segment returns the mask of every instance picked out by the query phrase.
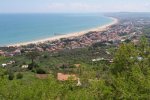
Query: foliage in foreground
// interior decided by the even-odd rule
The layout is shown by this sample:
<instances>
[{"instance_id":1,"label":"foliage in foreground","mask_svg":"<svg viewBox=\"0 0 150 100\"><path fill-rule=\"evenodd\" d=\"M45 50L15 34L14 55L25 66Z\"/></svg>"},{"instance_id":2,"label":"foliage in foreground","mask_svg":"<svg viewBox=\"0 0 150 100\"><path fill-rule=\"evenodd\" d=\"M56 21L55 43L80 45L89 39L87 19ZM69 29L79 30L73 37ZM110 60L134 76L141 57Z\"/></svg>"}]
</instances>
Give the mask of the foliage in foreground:
<instances>
[{"instance_id":1,"label":"foliage in foreground","mask_svg":"<svg viewBox=\"0 0 150 100\"><path fill-rule=\"evenodd\" d=\"M83 64L89 67L85 67L80 75L81 83L82 81L82 86L77 88L76 84L77 82L69 80L69 81L64 82L60 82L56 80L53 75L49 75L49 78L43 80L35 78L35 76L32 72L32 74L29 78L25 77L30 74L28 73L23 75L23 79L18 80L16 79L12 80L8 80L8 75L5 75L5 69L0 69L0 100L102 100L113 99L115 100L122 99L137 100L135 99L148 100L150 97L150 49L149 44L145 38L142 38L138 46L135 46L135 45L131 43L125 44L121 44L118 50L115 55L113 64L109 66L106 65L105 68L103 66L96 64L91 65L87 64L84 62Z\"/></svg>"}]
</instances>

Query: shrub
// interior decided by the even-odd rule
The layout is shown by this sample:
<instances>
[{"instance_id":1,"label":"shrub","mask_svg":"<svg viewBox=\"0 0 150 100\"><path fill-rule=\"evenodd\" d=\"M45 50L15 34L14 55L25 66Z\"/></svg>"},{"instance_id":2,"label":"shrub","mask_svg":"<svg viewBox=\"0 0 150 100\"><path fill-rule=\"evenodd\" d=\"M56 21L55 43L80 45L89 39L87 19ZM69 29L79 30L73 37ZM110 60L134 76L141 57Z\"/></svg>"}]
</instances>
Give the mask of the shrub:
<instances>
[{"instance_id":1,"label":"shrub","mask_svg":"<svg viewBox=\"0 0 150 100\"><path fill-rule=\"evenodd\" d=\"M35 63L31 63L30 65L29 63L28 69L31 70L34 68L38 68L39 66L39 65Z\"/></svg>"},{"instance_id":2,"label":"shrub","mask_svg":"<svg viewBox=\"0 0 150 100\"><path fill-rule=\"evenodd\" d=\"M18 73L16 76L17 79L22 79L23 78L23 74L22 73Z\"/></svg>"},{"instance_id":3,"label":"shrub","mask_svg":"<svg viewBox=\"0 0 150 100\"><path fill-rule=\"evenodd\" d=\"M44 55L43 59L44 57L45 59L48 58L48 55Z\"/></svg>"},{"instance_id":4,"label":"shrub","mask_svg":"<svg viewBox=\"0 0 150 100\"><path fill-rule=\"evenodd\" d=\"M8 74L8 78L9 80L13 80L14 78L14 74L12 72Z\"/></svg>"},{"instance_id":5,"label":"shrub","mask_svg":"<svg viewBox=\"0 0 150 100\"><path fill-rule=\"evenodd\" d=\"M36 70L37 74L46 74L46 71L43 69L40 68Z\"/></svg>"},{"instance_id":6,"label":"shrub","mask_svg":"<svg viewBox=\"0 0 150 100\"><path fill-rule=\"evenodd\" d=\"M36 73L36 69L32 69L31 72Z\"/></svg>"}]
</instances>

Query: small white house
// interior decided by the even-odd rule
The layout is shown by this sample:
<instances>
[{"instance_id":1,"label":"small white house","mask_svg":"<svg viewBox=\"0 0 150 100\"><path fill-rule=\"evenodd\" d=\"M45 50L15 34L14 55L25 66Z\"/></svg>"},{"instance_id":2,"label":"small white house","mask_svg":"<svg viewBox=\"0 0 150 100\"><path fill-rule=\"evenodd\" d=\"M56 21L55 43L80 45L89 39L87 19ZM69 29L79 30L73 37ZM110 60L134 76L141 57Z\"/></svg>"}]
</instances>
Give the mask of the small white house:
<instances>
[{"instance_id":1,"label":"small white house","mask_svg":"<svg viewBox=\"0 0 150 100\"><path fill-rule=\"evenodd\" d=\"M28 68L28 65L22 65L21 69L22 68Z\"/></svg>"},{"instance_id":2,"label":"small white house","mask_svg":"<svg viewBox=\"0 0 150 100\"><path fill-rule=\"evenodd\" d=\"M6 64L9 65L14 64L16 62L14 61L10 61Z\"/></svg>"},{"instance_id":3,"label":"small white house","mask_svg":"<svg viewBox=\"0 0 150 100\"><path fill-rule=\"evenodd\" d=\"M77 86L81 86L82 85L80 81L80 78L78 78Z\"/></svg>"},{"instance_id":4,"label":"small white house","mask_svg":"<svg viewBox=\"0 0 150 100\"><path fill-rule=\"evenodd\" d=\"M138 61L142 61L143 59L143 57L137 57Z\"/></svg>"},{"instance_id":5,"label":"small white house","mask_svg":"<svg viewBox=\"0 0 150 100\"><path fill-rule=\"evenodd\" d=\"M6 67L8 65L4 63L3 65L2 63L2 67Z\"/></svg>"},{"instance_id":6,"label":"small white house","mask_svg":"<svg viewBox=\"0 0 150 100\"><path fill-rule=\"evenodd\" d=\"M107 54L110 55L110 52L106 51Z\"/></svg>"},{"instance_id":7,"label":"small white house","mask_svg":"<svg viewBox=\"0 0 150 100\"><path fill-rule=\"evenodd\" d=\"M92 59L93 62L100 61L104 60L104 58L99 58L95 59Z\"/></svg>"}]
</instances>

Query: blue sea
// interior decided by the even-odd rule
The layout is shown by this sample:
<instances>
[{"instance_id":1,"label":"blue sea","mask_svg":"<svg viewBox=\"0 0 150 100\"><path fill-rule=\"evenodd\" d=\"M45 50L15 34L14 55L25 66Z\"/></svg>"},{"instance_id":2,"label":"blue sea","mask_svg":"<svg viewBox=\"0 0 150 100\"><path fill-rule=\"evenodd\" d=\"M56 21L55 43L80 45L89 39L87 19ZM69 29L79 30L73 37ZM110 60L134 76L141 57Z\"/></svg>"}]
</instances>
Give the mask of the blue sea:
<instances>
[{"instance_id":1,"label":"blue sea","mask_svg":"<svg viewBox=\"0 0 150 100\"><path fill-rule=\"evenodd\" d=\"M69 33L81 31L97 27L102 26L111 22L112 22L112 19L109 18L104 16L101 14L0 14L0 46L8 45L17 43L28 42L35 40L44 39L44 38L53 37L57 34L67 34Z\"/></svg>"}]
</instances>

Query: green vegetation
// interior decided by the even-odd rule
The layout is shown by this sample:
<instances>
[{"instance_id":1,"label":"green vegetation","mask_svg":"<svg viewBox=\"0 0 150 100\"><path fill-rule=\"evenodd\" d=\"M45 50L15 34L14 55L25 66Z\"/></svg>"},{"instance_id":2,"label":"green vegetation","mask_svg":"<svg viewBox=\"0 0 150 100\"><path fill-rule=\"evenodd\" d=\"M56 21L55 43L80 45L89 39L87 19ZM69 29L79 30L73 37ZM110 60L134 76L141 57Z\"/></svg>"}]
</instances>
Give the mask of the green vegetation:
<instances>
[{"instance_id":1,"label":"green vegetation","mask_svg":"<svg viewBox=\"0 0 150 100\"><path fill-rule=\"evenodd\" d=\"M14 73L13 72L9 72L8 74L8 78L9 80L13 80L14 78Z\"/></svg>"},{"instance_id":2,"label":"green vegetation","mask_svg":"<svg viewBox=\"0 0 150 100\"><path fill-rule=\"evenodd\" d=\"M116 47L104 45L99 47L98 44L88 48L77 49L71 50L66 50L56 53L50 53L46 52L35 54L33 58L33 54L27 57L26 54L20 56L9 58L0 58L2 62L14 59L16 63L12 65L5 68L0 68L0 100L112 100L110 99L117 100L149 100L150 96L150 44L146 39L142 37L139 44L135 45L131 43L122 43L117 50ZM77 81L70 80L62 82L58 81L56 77L56 72L70 73L74 73L79 77L82 84L81 86L77 86ZM20 66L24 64L33 64L38 67L32 66L32 69L22 69ZM48 74L48 78L44 79L40 79L35 77L36 73L41 74ZM92 59L98 59L96 58L113 59L113 64L106 60L92 61ZM78 68L73 64L79 64L82 65ZM107 50L110 54L106 53Z\"/></svg>"},{"instance_id":3,"label":"green vegetation","mask_svg":"<svg viewBox=\"0 0 150 100\"><path fill-rule=\"evenodd\" d=\"M46 71L43 69L39 68L36 70L37 74L46 74Z\"/></svg>"},{"instance_id":4,"label":"green vegetation","mask_svg":"<svg viewBox=\"0 0 150 100\"><path fill-rule=\"evenodd\" d=\"M16 76L17 79L22 79L23 78L23 74L22 73L18 73Z\"/></svg>"},{"instance_id":5,"label":"green vegetation","mask_svg":"<svg viewBox=\"0 0 150 100\"><path fill-rule=\"evenodd\" d=\"M145 35L149 40L150 42L150 25L149 25L143 29L143 33L145 33Z\"/></svg>"}]
</instances>

